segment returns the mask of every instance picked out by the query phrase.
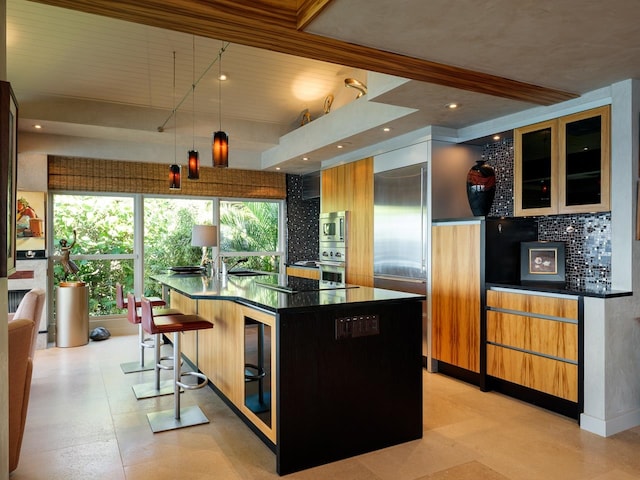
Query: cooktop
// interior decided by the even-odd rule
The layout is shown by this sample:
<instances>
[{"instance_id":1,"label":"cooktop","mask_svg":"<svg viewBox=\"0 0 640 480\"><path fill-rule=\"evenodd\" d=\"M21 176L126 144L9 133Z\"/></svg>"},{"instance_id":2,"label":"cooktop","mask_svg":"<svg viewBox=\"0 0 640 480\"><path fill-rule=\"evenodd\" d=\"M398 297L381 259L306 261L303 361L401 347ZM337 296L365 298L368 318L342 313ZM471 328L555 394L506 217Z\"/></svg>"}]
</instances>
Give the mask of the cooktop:
<instances>
[{"instance_id":1,"label":"cooktop","mask_svg":"<svg viewBox=\"0 0 640 480\"><path fill-rule=\"evenodd\" d=\"M255 283L265 288L269 288L288 293L308 292L326 290L333 290L353 288L357 288L357 285L345 285L337 284L334 282L323 281L298 277L287 277L286 283L282 282L282 278L278 276L275 275L264 278L256 279Z\"/></svg>"}]
</instances>

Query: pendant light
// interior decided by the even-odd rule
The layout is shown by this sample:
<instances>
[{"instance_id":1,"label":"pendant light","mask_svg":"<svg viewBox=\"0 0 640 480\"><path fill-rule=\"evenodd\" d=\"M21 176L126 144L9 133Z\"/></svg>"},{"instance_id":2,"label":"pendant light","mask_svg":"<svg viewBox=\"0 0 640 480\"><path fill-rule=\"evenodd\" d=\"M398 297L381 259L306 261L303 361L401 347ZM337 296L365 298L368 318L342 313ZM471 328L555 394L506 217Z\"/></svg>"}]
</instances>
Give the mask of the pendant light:
<instances>
[{"instance_id":1,"label":"pendant light","mask_svg":"<svg viewBox=\"0 0 640 480\"><path fill-rule=\"evenodd\" d=\"M218 61L219 67L218 83L219 81L219 130L213 134L212 146L213 166L224 168L228 167L228 135L222 130L221 123L222 110L221 93L221 77L222 73L221 64L222 54L224 50L224 46L220 49Z\"/></svg>"},{"instance_id":2,"label":"pendant light","mask_svg":"<svg viewBox=\"0 0 640 480\"><path fill-rule=\"evenodd\" d=\"M199 157L198 152L195 148L195 36L193 36L193 50L192 57L193 61L192 84L192 113L193 117L192 134L192 149L188 153L188 179L195 180L199 179Z\"/></svg>"},{"instance_id":3,"label":"pendant light","mask_svg":"<svg viewBox=\"0 0 640 480\"><path fill-rule=\"evenodd\" d=\"M181 169L179 164L175 163L170 165L169 174L169 189L181 189ZM175 99L175 79L176 75L175 50L173 53L173 101L174 107L173 111L174 119L174 162L176 162L177 156L177 132L176 134L177 126L176 114Z\"/></svg>"},{"instance_id":4,"label":"pendant light","mask_svg":"<svg viewBox=\"0 0 640 480\"><path fill-rule=\"evenodd\" d=\"M174 189L181 190L181 169L180 165L172 164L169 170L169 188Z\"/></svg>"}]
</instances>

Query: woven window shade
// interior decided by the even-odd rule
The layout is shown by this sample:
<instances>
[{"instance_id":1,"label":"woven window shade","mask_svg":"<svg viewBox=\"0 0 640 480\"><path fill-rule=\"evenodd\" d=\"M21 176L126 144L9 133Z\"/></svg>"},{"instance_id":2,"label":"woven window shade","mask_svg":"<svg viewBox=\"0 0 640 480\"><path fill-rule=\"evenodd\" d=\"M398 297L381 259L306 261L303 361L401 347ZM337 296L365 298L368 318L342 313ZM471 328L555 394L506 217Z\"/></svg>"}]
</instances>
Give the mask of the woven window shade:
<instances>
[{"instance_id":1,"label":"woven window shade","mask_svg":"<svg viewBox=\"0 0 640 480\"><path fill-rule=\"evenodd\" d=\"M286 175L282 173L232 169L223 169L200 166L200 180L190 181L184 178L180 190L169 190L168 185L168 177L169 165L164 164L59 156L50 156L48 158L48 190L55 190L122 193L159 194L186 196L208 196L269 199L286 199Z\"/></svg>"}]
</instances>

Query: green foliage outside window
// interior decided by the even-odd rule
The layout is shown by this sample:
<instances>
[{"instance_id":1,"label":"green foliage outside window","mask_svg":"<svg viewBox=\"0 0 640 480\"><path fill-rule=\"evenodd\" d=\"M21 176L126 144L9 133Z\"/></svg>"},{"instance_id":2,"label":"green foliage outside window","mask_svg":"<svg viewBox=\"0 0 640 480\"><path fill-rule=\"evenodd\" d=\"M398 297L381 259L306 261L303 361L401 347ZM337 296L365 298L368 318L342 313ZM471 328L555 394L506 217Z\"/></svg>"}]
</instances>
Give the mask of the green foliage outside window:
<instances>
[{"instance_id":1,"label":"green foliage outside window","mask_svg":"<svg viewBox=\"0 0 640 480\"><path fill-rule=\"evenodd\" d=\"M53 203L54 243L54 255L60 255L59 240L66 239L70 244L73 239L73 230L77 230L77 241L71 252L71 256L78 255L114 255L134 253L134 200L130 197L55 195ZM144 295L160 295L160 287L148 278L154 274L165 273L170 266L199 265L202 249L191 246L191 232L193 224L212 224L212 200L161 198L145 198L144 203ZM246 252L276 252L278 244L278 204L274 202L260 202L220 201L220 251L225 252L238 252L238 256L225 256L226 264L231 265ZM123 313L115 306L115 283L121 283L127 292L133 290L134 278L134 259L73 259L80 269L76 275L66 279L87 281L90 292L89 314L95 316ZM251 256L241 267L265 271L278 271L278 255ZM54 262L54 288L66 277L59 262Z\"/></svg>"}]
</instances>

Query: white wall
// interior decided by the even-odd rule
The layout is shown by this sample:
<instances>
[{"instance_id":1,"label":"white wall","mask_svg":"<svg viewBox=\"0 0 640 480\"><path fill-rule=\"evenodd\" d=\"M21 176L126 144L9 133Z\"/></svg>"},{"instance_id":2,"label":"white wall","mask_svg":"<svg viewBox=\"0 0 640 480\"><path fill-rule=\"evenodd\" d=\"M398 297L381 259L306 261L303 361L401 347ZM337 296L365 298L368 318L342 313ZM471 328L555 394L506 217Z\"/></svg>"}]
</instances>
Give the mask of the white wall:
<instances>
[{"instance_id":1,"label":"white wall","mask_svg":"<svg viewBox=\"0 0 640 480\"><path fill-rule=\"evenodd\" d=\"M612 85L612 164L611 179L612 233L612 289L632 291L634 295L604 300L589 298L585 299L585 401L581 424L582 428L606 437L640 424L640 342L640 270L636 267L640 259L640 243L635 239L636 219L636 192L639 168L638 161L638 119L640 112L640 81L629 80Z\"/></svg>"}]
</instances>

